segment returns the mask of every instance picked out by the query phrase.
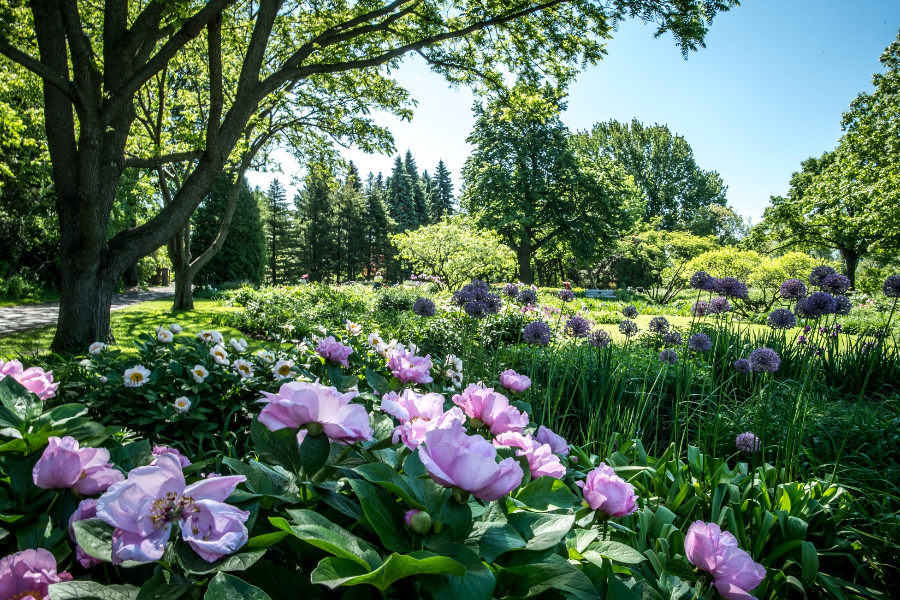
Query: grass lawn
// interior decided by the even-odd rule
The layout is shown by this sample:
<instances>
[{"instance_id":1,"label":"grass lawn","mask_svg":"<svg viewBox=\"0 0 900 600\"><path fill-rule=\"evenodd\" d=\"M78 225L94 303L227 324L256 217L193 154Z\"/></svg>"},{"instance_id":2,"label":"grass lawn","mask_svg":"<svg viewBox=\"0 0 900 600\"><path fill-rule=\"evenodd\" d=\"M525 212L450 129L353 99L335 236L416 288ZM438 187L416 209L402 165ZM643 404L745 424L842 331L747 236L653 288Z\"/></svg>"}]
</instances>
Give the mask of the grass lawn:
<instances>
[{"instance_id":1,"label":"grass lawn","mask_svg":"<svg viewBox=\"0 0 900 600\"><path fill-rule=\"evenodd\" d=\"M214 300L195 300L195 309L190 311L171 311L172 299L163 299L134 305L112 312L111 325L114 338L121 346L110 344L125 352L134 351L133 339L142 332L154 331L158 325L167 326L174 322L180 324L187 333L193 334L202 329L218 329L226 339L243 336L237 329L218 326L216 316L238 310L239 308L221 306ZM54 324L40 328L11 334L0 337L0 359L8 359L47 352L56 328Z\"/></svg>"}]
</instances>

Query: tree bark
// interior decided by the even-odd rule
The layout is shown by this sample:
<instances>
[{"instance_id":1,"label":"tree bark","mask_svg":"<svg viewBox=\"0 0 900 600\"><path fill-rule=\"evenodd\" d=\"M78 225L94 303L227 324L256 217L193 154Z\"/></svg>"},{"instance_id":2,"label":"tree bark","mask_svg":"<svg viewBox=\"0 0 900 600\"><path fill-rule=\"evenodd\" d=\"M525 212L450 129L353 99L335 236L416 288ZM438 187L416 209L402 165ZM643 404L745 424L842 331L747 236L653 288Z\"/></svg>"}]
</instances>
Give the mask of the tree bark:
<instances>
[{"instance_id":1,"label":"tree bark","mask_svg":"<svg viewBox=\"0 0 900 600\"><path fill-rule=\"evenodd\" d=\"M860 259L860 253L846 248L841 248L839 250L844 260L848 279L850 280L851 285L851 289L856 289L855 275Z\"/></svg>"},{"instance_id":2,"label":"tree bark","mask_svg":"<svg viewBox=\"0 0 900 600\"><path fill-rule=\"evenodd\" d=\"M175 271L174 284L175 282L175 292L172 310L193 310L194 307L192 293L192 285L196 272L190 265L181 265Z\"/></svg>"},{"instance_id":3,"label":"tree bark","mask_svg":"<svg viewBox=\"0 0 900 600\"><path fill-rule=\"evenodd\" d=\"M534 276L531 265L531 258L532 252L531 245L526 242L522 242L516 249L519 274L520 280L524 283L530 285L534 283Z\"/></svg>"},{"instance_id":4,"label":"tree bark","mask_svg":"<svg viewBox=\"0 0 900 600\"><path fill-rule=\"evenodd\" d=\"M140 282L139 278L138 263L132 263L126 270L123 276L123 285L127 288L134 287L138 286Z\"/></svg>"}]
</instances>

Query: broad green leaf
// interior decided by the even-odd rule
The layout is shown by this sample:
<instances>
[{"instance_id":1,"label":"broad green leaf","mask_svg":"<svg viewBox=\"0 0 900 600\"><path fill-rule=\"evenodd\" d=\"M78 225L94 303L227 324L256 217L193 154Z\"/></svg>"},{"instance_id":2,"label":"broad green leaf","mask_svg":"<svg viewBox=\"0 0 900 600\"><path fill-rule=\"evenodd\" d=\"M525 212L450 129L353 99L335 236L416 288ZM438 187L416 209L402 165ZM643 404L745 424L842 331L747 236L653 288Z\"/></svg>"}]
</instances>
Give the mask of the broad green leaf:
<instances>
[{"instance_id":1,"label":"broad green leaf","mask_svg":"<svg viewBox=\"0 0 900 600\"><path fill-rule=\"evenodd\" d=\"M365 373L366 381L378 395L385 395L389 390L390 385L387 380L381 375L367 367Z\"/></svg>"},{"instance_id":2,"label":"broad green leaf","mask_svg":"<svg viewBox=\"0 0 900 600\"><path fill-rule=\"evenodd\" d=\"M452 531L451 538L454 541L461 541L467 537L473 526L473 521L472 510L469 504L461 504L453 500L448 500L444 504L437 520Z\"/></svg>"},{"instance_id":3,"label":"broad green leaf","mask_svg":"<svg viewBox=\"0 0 900 600\"><path fill-rule=\"evenodd\" d=\"M302 466L300 450L295 431L291 429L283 429L273 432L264 425L258 422L258 418L254 418L251 424L250 433L254 446L254 450L264 458L284 468L290 473L299 473Z\"/></svg>"},{"instance_id":4,"label":"broad green leaf","mask_svg":"<svg viewBox=\"0 0 900 600\"><path fill-rule=\"evenodd\" d=\"M526 542L526 550L538 551L551 548L563 540L575 521L575 515L560 515L549 513L518 512L508 516L508 521L518 532Z\"/></svg>"},{"instance_id":5,"label":"broad green leaf","mask_svg":"<svg viewBox=\"0 0 900 600\"><path fill-rule=\"evenodd\" d=\"M277 543L290 534L284 531L278 531L253 537L248 540L244 548L248 549L263 548L269 547Z\"/></svg>"},{"instance_id":6,"label":"broad green leaf","mask_svg":"<svg viewBox=\"0 0 900 600\"><path fill-rule=\"evenodd\" d=\"M558 479L548 476L542 476L519 490L514 498L531 509L545 511L551 508L571 508L577 498L566 485Z\"/></svg>"},{"instance_id":7,"label":"broad green leaf","mask_svg":"<svg viewBox=\"0 0 900 600\"><path fill-rule=\"evenodd\" d=\"M476 554L467 548L459 544L453 544L456 554L451 557L466 568L466 572L464 576L452 575L426 575L419 577L425 586L436 600L491 600L497 582L492 572L484 565Z\"/></svg>"},{"instance_id":8,"label":"broad green leaf","mask_svg":"<svg viewBox=\"0 0 900 600\"><path fill-rule=\"evenodd\" d=\"M353 469L368 481L379 485L396 494L409 505L420 510L428 510L423 503L425 491L425 481L404 476L385 463L378 462L361 465Z\"/></svg>"},{"instance_id":9,"label":"broad green leaf","mask_svg":"<svg viewBox=\"0 0 900 600\"><path fill-rule=\"evenodd\" d=\"M300 446L300 452L303 469L307 478L311 478L321 470L327 462L330 452L330 441L326 435L323 433L318 435L311 435L307 434Z\"/></svg>"},{"instance_id":10,"label":"broad green leaf","mask_svg":"<svg viewBox=\"0 0 900 600\"><path fill-rule=\"evenodd\" d=\"M394 422L392 418L383 412L377 411L372 411L369 415L369 423L373 430L373 438L377 440L388 440L392 441L392 436L394 428Z\"/></svg>"},{"instance_id":11,"label":"broad green leaf","mask_svg":"<svg viewBox=\"0 0 900 600\"><path fill-rule=\"evenodd\" d=\"M7 411L0 411L0 426L18 428L20 424L28 424L39 417L43 411L43 403L40 399L12 377L4 377L0 382L0 402Z\"/></svg>"},{"instance_id":12,"label":"broad green leaf","mask_svg":"<svg viewBox=\"0 0 900 600\"><path fill-rule=\"evenodd\" d=\"M313 584L310 580L309 572L302 572L284 567L278 564L262 559L241 575L247 582L261 589L273 600L326 600L327 596L324 588Z\"/></svg>"},{"instance_id":13,"label":"broad green leaf","mask_svg":"<svg viewBox=\"0 0 900 600\"><path fill-rule=\"evenodd\" d=\"M409 555L395 553L390 555L383 565L371 572L364 572L361 566L349 560L329 557L322 560L311 575L311 582L325 585L333 589L341 585L350 586L364 584L372 585L384 593L395 582L406 577L417 575L440 574L463 576L467 569L460 563L452 559L431 554L427 552L417 552Z\"/></svg>"},{"instance_id":14,"label":"broad green leaf","mask_svg":"<svg viewBox=\"0 0 900 600\"><path fill-rule=\"evenodd\" d=\"M368 521L379 537L384 547L391 551L404 553L409 552L412 548L404 527L404 514L398 505L386 492L363 480L350 480L351 486L358 498Z\"/></svg>"},{"instance_id":15,"label":"broad green leaf","mask_svg":"<svg viewBox=\"0 0 900 600\"><path fill-rule=\"evenodd\" d=\"M283 530L288 531L303 541L338 557L351 560L369 570L377 568L381 565L382 561L377 551L366 542L333 523L323 516L309 510L287 510L295 524L289 523L283 519L270 517L270 522L275 526Z\"/></svg>"},{"instance_id":16,"label":"broad green leaf","mask_svg":"<svg viewBox=\"0 0 900 600\"><path fill-rule=\"evenodd\" d=\"M638 564L647 559L641 553L627 545L617 542L608 540L591 543L584 554L587 558L587 552L594 552L608 559L619 562L629 564Z\"/></svg>"},{"instance_id":17,"label":"broad green leaf","mask_svg":"<svg viewBox=\"0 0 900 600\"><path fill-rule=\"evenodd\" d=\"M271 600L268 595L258 588L236 577L219 572L211 581L203 600Z\"/></svg>"},{"instance_id":18,"label":"broad green leaf","mask_svg":"<svg viewBox=\"0 0 900 600\"><path fill-rule=\"evenodd\" d=\"M686 582L694 582L699 580L700 578L695 568L691 565L683 561L671 559L666 562L664 570L665 574L673 575Z\"/></svg>"},{"instance_id":19,"label":"broad green leaf","mask_svg":"<svg viewBox=\"0 0 900 600\"><path fill-rule=\"evenodd\" d=\"M111 588L92 581L70 581L66 582L58 583L49 586L49 593L51 600L73 600L86 599L109 600L131 600L129 596Z\"/></svg>"},{"instance_id":20,"label":"broad green leaf","mask_svg":"<svg viewBox=\"0 0 900 600\"><path fill-rule=\"evenodd\" d=\"M18 550L45 548L45 543L51 536L52 527L49 515L38 515L37 520L25 527L21 528L16 531L16 538Z\"/></svg>"},{"instance_id":21,"label":"broad green leaf","mask_svg":"<svg viewBox=\"0 0 900 600\"><path fill-rule=\"evenodd\" d=\"M597 600L599 596L589 578L580 570L558 555L550 553L529 556L528 553L522 553L519 560L515 560L495 574L498 579L498 583L506 594L504 598L516 599L532 597L552 589L557 590L567 598L581 600Z\"/></svg>"},{"instance_id":22,"label":"broad green leaf","mask_svg":"<svg viewBox=\"0 0 900 600\"><path fill-rule=\"evenodd\" d=\"M179 539L174 546L176 557L186 572L199 575L206 574L218 571L223 572L242 571L248 568L265 554L265 548L256 549L225 556L213 562L209 562L201 557L185 542Z\"/></svg>"},{"instance_id":23,"label":"broad green leaf","mask_svg":"<svg viewBox=\"0 0 900 600\"><path fill-rule=\"evenodd\" d=\"M350 498L342 494L332 490L324 486L315 485L308 488L312 493L328 505L349 517L358 521L364 517L364 513L361 506L356 502Z\"/></svg>"},{"instance_id":24,"label":"broad green leaf","mask_svg":"<svg viewBox=\"0 0 900 600\"><path fill-rule=\"evenodd\" d=\"M494 562L497 557L510 550L526 547L526 543L514 527L505 522L497 521L478 521L473 524L472 530L462 543L486 561L490 563Z\"/></svg>"},{"instance_id":25,"label":"broad green leaf","mask_svg":"<svg viewBox=\"0 0 900 600\"><path fill-rule=\"evenodd\" d=\"M177 576L168 571L163 570L157 573L142 585L138 594L135 600L176 600L189 591L195 582Z\"/></svg>"},{"instance_id":26,"label":"broad green leaf","mask_svg":"<svg viewBox=\"0 0 900 600\"><path fill-rule=\"evenodd\" d=\"M114 528L100 519L90 519L74 522L73 527L77 542L85 553L94 558L108 562L112 562L112 536Z\"/></svg>"}]
</instances>

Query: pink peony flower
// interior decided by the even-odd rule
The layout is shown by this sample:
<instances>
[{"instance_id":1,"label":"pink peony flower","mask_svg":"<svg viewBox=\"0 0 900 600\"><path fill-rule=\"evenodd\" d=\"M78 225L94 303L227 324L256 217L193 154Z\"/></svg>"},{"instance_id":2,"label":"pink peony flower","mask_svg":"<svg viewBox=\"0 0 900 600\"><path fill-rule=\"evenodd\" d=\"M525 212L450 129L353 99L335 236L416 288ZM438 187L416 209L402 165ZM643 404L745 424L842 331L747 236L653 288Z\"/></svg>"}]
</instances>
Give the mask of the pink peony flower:
<instances>
[{"instance_id":1,"label":"pink peony flower","mask_svg":"<svg viewBox=\"0 0 900 600\"><path fill-rule=\"evenodd\" d=\"M636 497L633 487L615 474L614 469L605 464L601 465L589 472L585 482L579 481L575 484L582 488L585 500L591 509L600 511L611 517L623 517L633 513L637 510Z\"/></svg>"},{"instance_id":2,"label":"pink peony flower","mask_svg":"<svg viewBox=\"0 0 900 600\"><path fill-rule=\"evenodd\" d=\"M327 387L317 383L296 382L292 381L281 386L277 394L262 392L265 397L256 402L266 403L259 416L259 421L273 431L285 428L297 429L305 425L307 430L316 430L319 428L309 426L317 423L331 441L346 444L364 440L371 440L374 432L369 423L368 415L364 406L350 403L352 399L360 395L355 391L340 394L335 387ZM302 440L306 432L302 430L298 438Z\"/></svg>"},{"instance_id":3,"label":"pink peony flower","mask_svg":"<svg viewBox=\"0 0 900 600\"><path fill-rule=\"evenodd\" d=\"M516 393L521 393L528 389L531 385L531 381L529 377L517 374L514 370L510 369L501 373L500 378L501 385L506 389Z\"/></svg>"},{"instance_id":4,"label":"pink peony flower","mask_svg":"<svg viewBox=\"0 0 900 600\"><path fill-rule=\"evenodd\" d=\"M0 381L9 375L31 392L35 394L42 400L46 400L55 397L59 384L53 382L52 371L45 371L38 367L32 367L25 369L20 361L16 360L12 360L8 362L0 360Z\"/></svg>"},{"instance_id":5,"label":"pink peony flower","mask_svg":"<svg viewBox=\"0 0 900 600\"><path fill-rule=\"evenodd\" d=\"M480 427L479 422L487 426L493 435L512 431L524 434L524 429L529 423L528 413L523 413L509 404L509 400L501 394L494 392L493 388L486 388L481 384L470 384L462 393L453 396L454 403L461 407L464 413L474 421L476 428Z\"/></svg>"},{"instance_id":6,"label":"pink peony flower","mask_svg":"<svg viewBox=\"0 0 900 600\"><path fill-rule=\"evenodd\" d=\"M348 367L348 357L353 351L352 347L344 345L337 341L332 335L318 342L316 350L318 354L327 360L341 364L344 368Z\"/></svg>"},{"instance_id":7,"label":"pink peony flower","mask_svg":"<svg viewBox=\"0 0 900 600\"><path fill-rule=\"evenodd\" d=\"M493 445L498 447L503 446L518 448L516 455L526 457L532 478L538 478L545 475L560 479L565 476L566 469L561 463L559 457L553 453L551 447L522 434L514 432L508 432L497 435L493 441Z\"/></svg>"},{"instance_id":8,"label":"pink peony flower","mask_svg":"<svg viewBox=\"0 0 900 600\"><path fill-rule=\"evenodd\" d=\"M388 368L390 368L394 377L403 383L407 383L412 382L422 384L431 383L433 380L430 375L430 371L433 365L429 354L424 357L415 356L414 352L401 348L389 351L387 355L388 359Z\"/></svg>"},{"instance_id":9,"label":"pink peony flower","mask_svg":"<svg viewBox=\"0 0 900 600\"><path fill-rule=\"evenodd\" d=\"M70 518L68 526L68 530L71 540L76 543L76 560L86 569L104 562L87 554L77 543L73 524L78 521L96 518L96 505L97 501L93 499L85 499L80 502L77 508Z\"/></svg>"},{"instance_id":10,"label":"pink peony flower","mask_svg":"<svg viewBox=\"0 0 900 600\"><path fill-rule=\"evenodd\" d=\"M690 527L686 535L684 544L686 557L696 567L711 574L713 578L713 584L721 595L730 600L754 600L748 592L756 588L766 576L766 570L762 565L755 562L747 552L739 548L736 538L730 533L722 530L717 524L695 521Z\"/></svg>"},{"instance_id":11,"label":"pink peony flower","mask_svg":"<svg viewBox=\"0 0 900 600\"><path fill-rule=\"evenodd\" d=\"M44 549L29 549L3 557L0 561L0 598L7 600L41 600L49 597L48 589L51 584L72 580L72 576L66 572L57 573L56 561L52 553Z\"/></svg>"},{"instance_id":12,"label":"pink peony flower","mask_svg":"<svg viewBox=\"0 0 900 600\"><path fill-rule=\"evenodd\" d=\"M102 448L80 448L78 443L74 438L67 436L61 439L55 436L49 438L47 447L33 469L33 479L36 486L46 489L57 489L72 488L86 497L105 491L113 484L121 482L124 478L121 472L112 468L109 451Z\"/></svg>"},{"instance_id":13,"label":"pink peony flower","mask_svg":"<svg viewBox=\"0 0 900 600\"><path fill-rule=\"evenodd\" d=\"M447 428L436 428L426 432L425 444L418 448L419 456L433 480L444 487L454 488L470 493L481 500L492 501L501 498L520 485L523 475L522 470L517 461L509 456L498 464L496 460L496 450L492 444L479 436L469 436L464 433L462 422L453 419Z\"/></svg>"},{"instance_id":14,"label":"pink peony flower","mask_svg":"<svg viewBox=\"0 0 900 600\"><path fill-rule=\"evenodd\" d=\"M392 441L395 445L400 439L409 448L414 450L424 441L426 432L437 426L448 426L450 420L454 418L464 422L465 417L459 409L455 407L446 413L450 416L444 419L439 419L445 415L443 408L444 397L439 394L431 393L420 395L410 389L406 389L399 395L395 392L390 392L382 398L381 409L388 414L400 420L400 425L394 429Z\"/></svg>"},{"instance_id":15,"label":"pink peony flower","mask_svg":"<svg viewBox=\"0 0 900 600\"><path fill-rule=\"evenodd\" d=\"M568 455L569 453L569 447L567 442L563 437L556 434L544 426L540 426L535 435L535 439L542 444L548 444L551 448L553 453L557 454Z\"/></svg>"},{"instance_id":16,"label":"pink peony flower","mask_svg":"<svg viewBox=\"0 0 900 600\"><path fill-rule=\"evenodd\" d=\"M165 446L154 446L151 453L155 456L159 456L163 454L170 454L178 460L182 468L186 467L192 464L188 458L180 453L177 449ZM156 464L156 458L154 461L150 463L152 466Z\"/></svg>"},{"instance_id":17,"label":"pink peony flower","mask_svg":"<svg viewBox=\"0 0 900 600\"><path fill-rule=\"evenodd\" d=\"M113 539L112 562L117 565L126 560L142 562L155 561L161 558L170 535L172 523L180 520L183 539L201 556L210 562L221 556L235 552L247 541L248 533L244 523L250 515L223 502L246 477L242 476L227 476L211 477L187 486L178 459L169 452L157 456L155 466L138 467L130 471L127 479L110 487L97 501L96 512L98 517L115 528ZM236 533L236 521L240 521L241 532Z\"/></svg>"}]
</instances>

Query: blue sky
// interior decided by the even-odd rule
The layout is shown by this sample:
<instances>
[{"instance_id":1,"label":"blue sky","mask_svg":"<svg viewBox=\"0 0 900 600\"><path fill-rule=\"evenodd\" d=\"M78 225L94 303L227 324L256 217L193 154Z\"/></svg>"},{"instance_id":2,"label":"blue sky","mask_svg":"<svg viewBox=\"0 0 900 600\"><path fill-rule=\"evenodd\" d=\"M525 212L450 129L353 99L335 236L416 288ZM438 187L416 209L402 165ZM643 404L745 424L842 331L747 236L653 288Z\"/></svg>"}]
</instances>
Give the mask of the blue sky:
<instances>
[{"instance_id":1,"label":"blue sky","mask_svg":"<svg viewBox=\"0 0 900 600\"><path fill-rule=\"evenodd\" d=\"M728 201L743 215L758 221L771 196L786 193L790 175L804 159L834 147L839 139L841 114L860 91L871 91L871 74L881 70L878 58L900 29L900 0L857 0L841 2L830 0L746 0L737 9L718 15L706 39L707 46L684 60L670 36L653 39L653 26L633 21L623 23L607 46L608 57L580 75L570 91L568 108L562 119L573 130L587 129L597 122L611 119L666 124L690 143L700 168L719 171L728 187ZM468 90L450 90L442 78L431 73L420 59L409 59L395 75L419 103L412 122L400 122L390 115L376 115L378 122L391 128L399 153L411 149L420 169L432 170L440 157L446 162L458 187L458 174L471 149L465 141L473 125L471 106L474 99ZM392 157L366 154L350 148L342 154L357 163L362 173L391 170ZM293 192L290 178L301 170L285 153L278 153L284 174L250 174L251 184L265 186L276 176Z\"/></svg>"}]
</instances>

